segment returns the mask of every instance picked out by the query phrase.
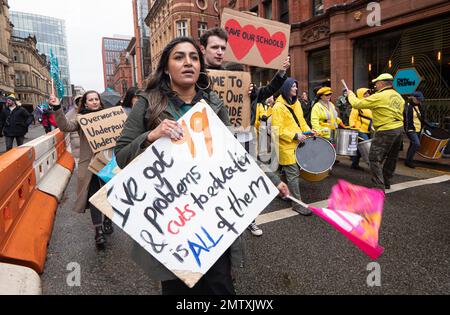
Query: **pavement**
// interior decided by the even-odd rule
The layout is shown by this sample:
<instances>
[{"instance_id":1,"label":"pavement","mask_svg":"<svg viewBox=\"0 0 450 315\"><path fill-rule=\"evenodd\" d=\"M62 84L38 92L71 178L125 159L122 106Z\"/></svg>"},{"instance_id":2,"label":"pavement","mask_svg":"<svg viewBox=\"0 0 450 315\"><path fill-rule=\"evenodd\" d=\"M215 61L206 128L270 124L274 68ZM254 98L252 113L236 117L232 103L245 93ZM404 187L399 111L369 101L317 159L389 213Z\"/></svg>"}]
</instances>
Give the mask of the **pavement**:
<instances>
[{"instance_id":1,"label":"pavement","mask_svg":"<svg viewBox=\"0 0 450 315\"><path fill-rule=\"evenodd\" d=\"M24 144L25 143L29 142L45 134L44 128L40 125L39 124L35 125L31 125L29 129L29 131L25 136ZM2 137L0 139L0 155L4 154L6 150L5 139L6 138ZM16 142L14 142L14 146L17 146Z\"/></svg>"},{"instance_id":2,"label":"pavement","mask_svg":"<svg viewBox=\"0 0 450 315\"><path fill-rule=\"evenodd\" d=\"M259 219L268 214L276 214L283 211L291 213L289 217L271 220L261 225L265 235L259 238L252 236L248 231L243 234L246 255L244 266L236 272L236 289L238 294L247 295L373 294L450 294L450 233L447 225L450 220L450 180L441 183L400 190L389 194L386 199L382 226L380 232L380 243L386 250L378 261L381 267L381 287L369 287L366 282L369 275L367 267L371 260L349 241L317 216L301 217L289 210L289 202L276 198ZM97 251L94 245L94 233L89 214L77 214L72 211L75 200L76 180L74 176L67 189L65 198L59 208L42 280L43 294L54 295L91 294L130 295L160 295L160 286L158 282L148 278L130 258L132 242L129 237L117 228L114 234L109 237L106 251ZM341 163L334 168L331 176L319 183L312 184L301 180L302 199L309 204L326 200L338 179L344 179L356 184L368 186L371 182L368 172L350 170L350 159L340 156ZM446 170L436 170L420 167L412 171L400 162L393 184L399 184L437 177L450 173L450 168ZM74 272L73 266L78 266L81 276L79 286L72 286L70 280Z\"/></svg>"}]
</instances>

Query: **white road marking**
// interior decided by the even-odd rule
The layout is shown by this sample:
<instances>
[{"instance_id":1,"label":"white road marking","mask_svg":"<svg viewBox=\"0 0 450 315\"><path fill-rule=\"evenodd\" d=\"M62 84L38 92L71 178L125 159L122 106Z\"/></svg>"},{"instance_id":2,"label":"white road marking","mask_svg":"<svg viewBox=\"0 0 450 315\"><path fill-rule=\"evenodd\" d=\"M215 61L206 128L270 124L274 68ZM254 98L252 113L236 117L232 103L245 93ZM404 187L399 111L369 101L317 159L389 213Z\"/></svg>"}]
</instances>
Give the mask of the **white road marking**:
<instances>
[{"instance_id":1,"label":"white road marking","mask_svg":"<svg viewBox=\"0 0 450 315\"><path fill-rule=\"evenodd\" d=\"M394 185L393 184L390 190L386 190L386 194L390 194L399 191L405 190L411 188L428 185L441 183L443 182L450 181L450 174L423 180L411 181ZM293 217L299 215L298 213L294 211L290 208L285 209L261 215L256 220L257 225L261 225ZM316 208L326 208L328 205L328 200L324 200L310 205Z\"/></svg>"}]
</instances>

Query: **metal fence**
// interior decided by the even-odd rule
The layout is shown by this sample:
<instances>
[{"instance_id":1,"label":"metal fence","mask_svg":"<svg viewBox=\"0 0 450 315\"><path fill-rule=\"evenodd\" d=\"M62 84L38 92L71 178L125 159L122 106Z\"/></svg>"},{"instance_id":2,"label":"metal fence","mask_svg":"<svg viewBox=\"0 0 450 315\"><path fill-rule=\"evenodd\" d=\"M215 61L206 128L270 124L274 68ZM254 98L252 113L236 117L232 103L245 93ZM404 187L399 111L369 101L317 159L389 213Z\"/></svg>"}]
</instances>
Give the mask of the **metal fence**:
<instances>
[{"instance_id":1,"label":"metal fence","mask_svg":"<svg viewBox=\"0 0 450 315\"><path fill-rule=\"evenodd\" d=\"M424 107L426 111L427 118L429 122L438 124L440 128L446 129L444 125L444 121L450 121L450 99L426 99L423 103Z\"/></svg>"}]
</instances>

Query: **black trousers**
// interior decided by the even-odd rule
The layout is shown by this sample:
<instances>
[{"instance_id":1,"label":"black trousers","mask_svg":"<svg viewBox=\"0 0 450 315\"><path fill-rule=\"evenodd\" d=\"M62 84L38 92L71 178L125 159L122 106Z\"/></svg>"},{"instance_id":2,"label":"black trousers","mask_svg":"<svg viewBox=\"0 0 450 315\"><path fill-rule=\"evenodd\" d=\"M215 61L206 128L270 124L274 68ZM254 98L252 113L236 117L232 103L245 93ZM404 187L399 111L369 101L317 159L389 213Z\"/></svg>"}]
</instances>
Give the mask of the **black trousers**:
<instances>
[{"instance_id":1,"label":"black trousers","mask_svg":"<svg viewBox=\"0 0 450 315\"><path fill-rule=\"evenodd\" d=\"M103 223L103 214L100 210L90 203L89 202L89 207L91 215L92 222L94 226L101 226ZM89 186L88 195L88 199L92 197L103 185L100 179L95 175L93 175Z\"/></svg>"},{"instance_id":2,"label":"black trousers","mask_svg":"<svg viewBox=\"0 0 450 315\"><path fill-rule=\"evenodd\" d=\"M18 137L9 137L5 136L6 151L8 151L12 149L13 147L14 139L16 139L17 145L18 146L19 146L23 145L24 141L24 136Z\"/></svg>"},{"instance_id":3,"label":"black trousers","mask_svg":"<svg viewBox=\"0 0 450 315\"><path fill-rule=\"evenodd\" d=\"M187 286L180 279L165 281L162 282L162 294L165 295L236 295L231 274L231 261L230 250L227 250L211 268L192 289Z\"/></svg>"}]
</instances>

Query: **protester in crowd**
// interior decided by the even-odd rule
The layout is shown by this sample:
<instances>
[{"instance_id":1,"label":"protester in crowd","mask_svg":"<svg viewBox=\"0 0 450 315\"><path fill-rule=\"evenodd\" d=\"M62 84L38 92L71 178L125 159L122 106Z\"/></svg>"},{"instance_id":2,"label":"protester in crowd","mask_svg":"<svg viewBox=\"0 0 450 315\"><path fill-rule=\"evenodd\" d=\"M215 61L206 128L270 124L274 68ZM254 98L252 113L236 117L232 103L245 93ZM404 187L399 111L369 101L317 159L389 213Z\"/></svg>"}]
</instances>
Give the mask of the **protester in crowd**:
<instances>
[{"instance_id":1,"label":"protester in crowd","mask_svg":"<svg viewBox=\"0 0 450 315\"><path fill-rule=\"evenodd\" d=\"M407 154L405 162L404 162L406 166L414 169L416 167L414 161L414 156L420 147L420 134L422 130L425 126L432 128L426 118L426 113L422 107L422 103L424 99L423 92L417 91L412 94L405 108L404 115L404 122L405 130L410 141L410 145Z\"/></svg>"},{"instance_id":2,"label":"protester in crowd","mask_svg":"<svg viewBox=\"0 0 450 315\"><path fill-rule=\"evenodd\" d=\"M47 108L43 108L43 110L41 118L39 120L44 129L46 134L47 134L58 128L55 118L55 117L54 113L51 112L48 107Z\"/></svg>"},{"instance_id":3,"label":"protester in crowd","mask_svg":"<svg viewBox=\"0 0 450 315\"><path fill-rule=\"evenodd\" d=\"M136 95L137 89L134 87L132 87L127 90L127 91L123 101L122 106L126 114L129 115L131 111L133 106L135 105L137 101L137 97Z\"/></svg>"},{"instance_id":4,"label":"protester in crowd","mask_svg":"<svg viewBox=\"0 0 450 315\"><path fill-rule=\"evenodd\" d=\"M264 102L258 103L257 105L255 119L254 126L257 133L259 132L259 129L261 125L261 122L267 123L273 112L274 98L275 97L271 96Z\"/></svg>"},{"instance_id":5,"label":"protester in crowd","mask_svg":"<svg viewBox=\"0 0 450 315\"><path fill-rule=\"evenodd\" d=\"M273 133L277 134L279 139L279 162L282 167L287 179L289 190L294 198L301 200L301 197L299 185L300 169L296 161L295 152L299 143L306 140L304 133L310 133L312 132L304 118L302 108L298 99L298 83L292 78L288 78L281 88L281 94L278 98L274 106L272 116L272 124L271 128ZM313 212L293 202L293 210L304 216L310 216Z\"/></svg>"},{"instance_id":6,"label":"protester in crowd","mask_svg":"<svg viewBox=\"0 0 450 315\"><path fill-rule=\"evenodd\" d=\"M56 120L59 127L62 132L78 132L80 139L80 155L78 167L77 181L77 198L74 210L79 213L84 213L88 207L90 210L92 222L95 228L95 244L99 249L103 249L106 242L105 234L111 234L113 231L112 221L106 217L93 205L88 200L101 188L102 182L99 178L87 169L93 156L91 148L85 135L76 119L68 120L65 116L59 101L56 97L52 95L49 101L51 108L55 115ZM98 92L94 91L87 91L81 99L78 111L78 115L84 115L101 111L104 107Z\"/></svg>"},{"instance_id":7,"label":"protester in crowd","mask_svg":"<svg viewBox=\"0 0 450 315\"><path fill-rule=\"evenodd\" d=\"M401 95L393 88L393 76L386 73L372 81L375 85L376 93L364 99L358 99L352 91L348 90L348 95L349 101L353 108L358 109L371 109L373 114L373 125L376 131L371 148L369 157L372 174L372 181L375 187L383 190L390 189L403 138L404 126L403 111L404 113L405 102Z\"/></svg>"},{"instance_id":8,"label":"protester in crowd","mask_svg":"<svg viewBox=\"0 0 450 315\"><path fill-rule=\"evenodd\" d=\"M79 159L80 155L80 137L77 131L73 132L70 132L70 144L72 152L72 155L77 163ZM76 96L75 96L73 101L73 105L70 110L66 113L66 116L67 120L71 121L72 120L76 120L78 112L79 107L80 108L83 95L78 95Z\"/></svg>"},{"instance_id":9,"label":"protester in crowd","mask_svg":"<svg viewBox=\"0 0 450 315\"><path fill-rule=\"evenodd\" d=\"M123 168L144 151L153 143L160 138L166 137L176 141L183 138L183 129L176 121L186 113L200 100L205 100L226 126L230 125L227 109L216 93L211 90L208 76L203 74L206 70L205 65L200 48L193 39L185 37L178 37L170 42L163 51L156 71L145 90L138 94L138 101L129 116L121 137L118 141L115 151L119 167ZM206 295L224 295L235 294L231 273L233 266L240 266L242 262L242 249L239 238L219 259L194 288L190 289L137 243L134 244L132 257L152 278L162 281L162 293L172 295L189 295L193 294Z\"/></svg>"},{"instance_id":10,"label":"protester in crowd","mask_svg":"<svg viewBox=\"0 0 450 315\"><path fill-rule=\"evenodd\" d=\"M279 70L269 85L255 89L254 85L250 84L248 91L251 99L251 116L250 120L251 128L250 132L238 132L236 136L239 142L243 145L247 152L255 154L255 159L257 159L256 153L257 143L256 133L254 128L254 124L256 120L256 114L257 104L264 101L278 91L287 78L286 72L290 65L290 57L288 57L283 64L283 69ZM227 32L223 28L216 27L209 30L202 35L200 39L200 46L205 62L207 69L218 70L243 71L243 66L239 64L235 63L225 69L223 68L224 56L227 48L228 36ZM249 227L249 231L255 236L262 236L263 232L261 228L254 221Z\"/></svg>"},{"instance_id":11,"label":"protester in crowd","mask_svg":"<svg viewBox=\"0 0 450 315\"><path fill-rule=\"evenodd\" d=\"M300 101L303 112L303 117L304 115L305 120L310 128L312 127L311 122L311 113L312 109L311 102L308 95L308 92L304 91L301 96Z\"/></svg>"},{"instance_id":12,"label":"protester in crowd","mask_svg":"<svg viewBox=\"0 0 450 315\"><path fill-rule=\"evenodd\" d=\"M352 109L351 114L349 120L350 128L358 130L358 135L359 141L368 141L371 137L371 133L373 129L373 122L372 113L370 109ZM357 170L363 170L359 165L361 154L358 149L357 156L352 157L352 163L351 168ZM357 90L357 95L358 99L362 99L366 98L370 96L370 90L367 88L362 88Z\"/></svg>"},{"instance_id":13,"label":"protester in crowd","mask_svg":"<svg viewBox=\"0 0 450 315\"><path fill-rule=\"evenodd\" d=\"M6 108L3 109L0 114L0 137L5 136L6 151L13 149L14 140L16 140L17 146L21 146L24 142L25 136L27 134L29 125L33 122L33 117L27 110L22 107L17 105L16 99L14 95L10 95L6 97Z\"/></svg>"},{"instance_id":14,"label":"protester in crowd","mask_svg":"<svg viewBox=\"0 0 450 315\"><path fill-rule=\"evenodd\" d=\"M352 109L350 104L348 102L348 94L345 88L342 92L342 94L338 99L336 104L339 116L340 117L344 124L348 125L349 123L349 117Z\"/></svg>"},{"instance_id":15,"label":"protester in crowd","mask_svg":"<svg viewBox=\"0 0 450 315\"><path fill-rule=\"evenodd\" d=\"M335 130L340 126L343 128L345 128L334 105L331 101L331 97L333 93L332 89L329 87L323 87L317 92L317 96L319 100L314 106L312 110L311 116L311 120L312 128L317 131L320 135L328 140L333 143L335 142Z\"/></svg>"}]
</instances>

